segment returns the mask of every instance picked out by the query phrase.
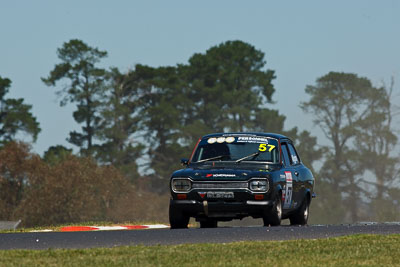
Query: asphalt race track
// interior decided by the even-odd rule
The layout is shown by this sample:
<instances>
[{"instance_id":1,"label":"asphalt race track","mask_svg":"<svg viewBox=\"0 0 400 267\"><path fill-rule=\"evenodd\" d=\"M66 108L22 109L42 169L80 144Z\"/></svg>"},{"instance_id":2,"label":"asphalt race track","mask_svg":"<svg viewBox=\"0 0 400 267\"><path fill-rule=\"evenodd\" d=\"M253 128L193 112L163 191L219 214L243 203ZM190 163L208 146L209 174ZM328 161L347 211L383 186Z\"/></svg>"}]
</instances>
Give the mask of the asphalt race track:
<instances>
[{"instance_id":1,"label":"asphalt race track","mask_svg":"<svg viewBox=\"0 0 400 267\"><path fill-rule=\"evenodd\" d=\"M104 247L110 247L130 245L155 245L159 244L163 245L193 243L223 243L241 241L256 241L302 239L311 239L335 237L339 236L355 234L400 234L400 223L387 223L383 224L330 225L292 226L268 227L225 227L205 229L196 228L172 230L168 229L132 230L77 232L47 232L25 233L8 233L0 234L0 249L37 249L60 248L81 248Z\"/></svg>"}]
</instances>

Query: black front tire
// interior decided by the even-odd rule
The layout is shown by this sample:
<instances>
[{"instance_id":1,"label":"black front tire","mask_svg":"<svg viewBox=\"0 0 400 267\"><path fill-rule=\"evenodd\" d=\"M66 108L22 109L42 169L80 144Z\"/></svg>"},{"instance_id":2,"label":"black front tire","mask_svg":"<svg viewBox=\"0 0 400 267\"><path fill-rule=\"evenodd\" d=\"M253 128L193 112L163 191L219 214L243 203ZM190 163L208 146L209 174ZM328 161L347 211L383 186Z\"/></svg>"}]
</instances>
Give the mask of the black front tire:
<instances>
[{"instance_id":1,"label":"black front tire","mask_svg":"<svg viewBox=\"0 0 400 267\"><path fill-rule=\"evenodd\" d=\"M200 221L200 228L216 228L218 225L218 221L210 219L208 219L204 221Z\"/></svg>"},{"instance_id":2,"label":"black front tire","mask_svg":"<svg viewBox=\"0 0 400 267\"><path fill-rule=\"evenodd\" d=\"M309 198L306 196L303 200L301 207L292 215L289 218L291 226L292 225L306 225L308 220L309 214Z\"/></svg>"},{"instance_id":3,"label":"black front tire","mask_svg":"<svg viewBox=\"0 0 400 267\"><path fill-rule=\"evenodd\" d=\"M169 216L170 228L173 229L178 229L187 228L189 221L190 217L185 215L183 212L172 205L170 203L169 210Z\"/></svg>"},{"instance_id":4,"label":"black front tire","mask_svg":"<svg viewBox=\"0 0 400 267\"><path fill-rule=\"evenodd\" d=\"M281 224L282 216L282 199L280 194L276 194L274 203L272 208L270 212L264 215L263 218L264 226L278 226Z\"/></svg>"}]
</instances>

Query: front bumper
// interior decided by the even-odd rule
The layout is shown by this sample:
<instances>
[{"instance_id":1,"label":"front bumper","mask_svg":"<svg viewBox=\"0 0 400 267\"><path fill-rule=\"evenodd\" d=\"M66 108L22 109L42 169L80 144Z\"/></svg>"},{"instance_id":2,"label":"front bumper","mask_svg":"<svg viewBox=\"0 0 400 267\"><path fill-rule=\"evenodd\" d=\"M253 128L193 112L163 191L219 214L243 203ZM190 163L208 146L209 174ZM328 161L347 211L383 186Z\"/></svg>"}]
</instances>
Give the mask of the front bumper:
<instances>
[{"instance_id":1,"label":"front bumper","mask_svg":"<svg viewBox=\"0 0 400 267\"><path fill-rule=\"evenodd\" d=\"M173 208L178 209L186 215L200 220L204 218L214 218L219 220L223 220L240 219L249 216L256 218L262 217L264 214L270 210L273 204L273 200L264 200L260 201L256 200L234 201L227 201L221 200L215 201L203 200L205 201L191 200L175 200L171 199L170 204Z\"/></svg>"}]
</instances>

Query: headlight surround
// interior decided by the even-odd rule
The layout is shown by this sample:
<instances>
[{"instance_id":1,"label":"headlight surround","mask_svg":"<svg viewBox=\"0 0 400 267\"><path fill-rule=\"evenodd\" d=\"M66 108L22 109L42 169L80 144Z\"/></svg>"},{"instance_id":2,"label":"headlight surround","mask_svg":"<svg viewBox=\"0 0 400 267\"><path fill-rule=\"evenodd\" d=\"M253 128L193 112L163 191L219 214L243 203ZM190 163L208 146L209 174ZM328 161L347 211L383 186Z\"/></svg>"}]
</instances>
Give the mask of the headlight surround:
<instances>
[{"instance_id":1,"label":"headlight surround","mask_svg":"<svg viewBox=\"0 0 400 267\"><path fill-rule=\"evenodd\" d=\"M179 193L183 193L191 191L192 185L191 181L187 178L173 178L171 182L171 188L173 192Z\"/></svg>"},{"instance_id":2,"label":"headlight surround","mask_svg":"<svg viewBox=\"0 0 400 267\"><path fill-rule=\"evenodd\" d=\"M251 179L249 182L249 188L251 191L258 192L267 192L269 189L269 183L268 179Z\"/></svg>"}]
</instances>

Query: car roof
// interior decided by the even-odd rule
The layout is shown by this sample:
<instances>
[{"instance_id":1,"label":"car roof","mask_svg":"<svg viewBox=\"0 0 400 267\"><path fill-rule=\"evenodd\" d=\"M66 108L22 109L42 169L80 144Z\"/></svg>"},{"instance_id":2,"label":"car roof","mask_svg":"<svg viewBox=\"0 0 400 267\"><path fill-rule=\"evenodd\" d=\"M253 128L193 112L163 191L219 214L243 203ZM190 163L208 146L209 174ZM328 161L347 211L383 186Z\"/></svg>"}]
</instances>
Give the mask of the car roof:
<instances>
[{"instance_id":1,"label":"car roof","mask_svg":"<svg viewBox=\"0 0 400 267\"><path fill-rule=\"evenodd\" d=\"M274 133L255 132L226 132L224 133L214 133L203 136L202 139L206 138L222 136L262 136L269 137L277 139L289 139L289 140L291 139L283 135Z\"/></svg>"}]
</instances>

